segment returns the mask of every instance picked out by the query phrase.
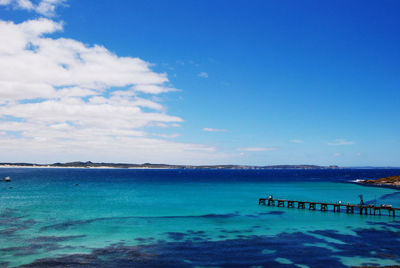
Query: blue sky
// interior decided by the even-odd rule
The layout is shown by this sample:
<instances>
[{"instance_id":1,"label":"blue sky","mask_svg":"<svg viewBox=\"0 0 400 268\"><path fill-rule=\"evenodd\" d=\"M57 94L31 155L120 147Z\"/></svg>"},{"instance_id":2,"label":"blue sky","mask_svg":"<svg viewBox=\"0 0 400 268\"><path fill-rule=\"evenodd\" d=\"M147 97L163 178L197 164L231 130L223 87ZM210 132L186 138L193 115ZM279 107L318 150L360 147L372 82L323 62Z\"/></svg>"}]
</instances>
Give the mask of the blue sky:
<instances>
[{"instance_id":1,"label":"blue sky","mask_svg":"<svg viewBox=\"0 0 400 268\"><path fill-rule=\"evenodd\" d=\"M6 74L0 77L4 85L0 90L0 144L5 149L0 154L1 161L55 162L77 160L198 164L240 164L261 165L284 164L308 164L354 166L400 166L399 88L400 36L399 1L391 1L132 1L46 0L40 1L0 0L0 12L2 39L19 41L20 49L11 51L9 47L19 47L3 41L0 70ZM31 55L33 69L23 66ZM29 51L26 44L34 44Z\"/></svg>"}]
</instances>

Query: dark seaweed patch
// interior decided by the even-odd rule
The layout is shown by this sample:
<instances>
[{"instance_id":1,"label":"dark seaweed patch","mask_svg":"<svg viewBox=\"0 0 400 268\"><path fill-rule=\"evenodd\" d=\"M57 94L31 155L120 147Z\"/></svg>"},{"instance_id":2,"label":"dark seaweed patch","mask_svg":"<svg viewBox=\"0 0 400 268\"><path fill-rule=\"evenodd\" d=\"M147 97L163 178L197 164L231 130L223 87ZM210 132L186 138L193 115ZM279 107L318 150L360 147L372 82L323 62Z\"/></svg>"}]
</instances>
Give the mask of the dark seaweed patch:
<instances>
[{"instance_id":1,"label":"dark seaweed patch","mask_svg":"<svg viewBox=\"0 0 400 268\"><path fill-rule=\"evenodd\" d=\"M232 234L236 233L240 233L243 231L237 230L227 230L223 229L219 231L223 233L228 233Z\"/></svg>"},{"instance_id":2,"label":"dark seaweed patch","mask_svg":"<svg viewBox=\"0 0 400 268\"><path fill-rule=\"evenodd\" d=\"M399 196L400 195L400 191L399 191L392 193L383 195L378 199L383 200L391 198L395 198Z\"/></svg>"},{"instance_id":3,"label":"dark seaweed patch","mask_svg":"<svg viewBox=\"0 0 400 268\"><path fill-rule=\"evenodd\" d=\"M247 214L246 217L255 218L262 216L271 215L281 215L285 213L284 211L271 211L269 212L262 212L255 214Z\"/></svg>"},{"instance_id":4,"label":"dark seaweed patch","mask_svg":"<svg viewBox=\"0 0 400 268\"><path fill-rule=\"evenodd\" d=\"M133 239L139 242L144 243L149 241L150 240L146 238L141 238L141 237Z\"/></svg>"},{"instance_id":5,"label":"dark seaweed patch","mask_svg":"<svg viewBox=\"0 0 400 268\"><path fill-rule=\"evenodd\" d=\"M0 230L0 235L11 235L18 231L18 230L22 230L19 228L15 227L11 227L9 228L5 228L7 229Z\"/></svg>"},{"instance_id":6,"label":"dark seaweed patch","mask_svg":"<svg viewBox=\"0 0 400 268\"><path fill-rule=\"evenodd\" d=\"M168 237L168 238L176 241L183 240L187 235L185 233L175 232L168 232L166 233Z\"/></svg>"},{"instance_id":7,"label":"dark seaweed patch","mask_svg":"<svg viewBox=\"0 0 400 268\"><path fill-rule=\"evenodd\" d=\"M195 218L218 219L223 219L235 217L240 215L237 213L229 213L227 214L210 214L200 215L178 216L162 216L154 217L138 216L116 217L106 217L98 218L83 220L71 220L65 221L61 223L54 224L42 227L40 230L40 232L48 230L65 230L72 227L81 225L88 224L99 221L125 220L132 219L143 219L147 220L162 219L176 219L183 218L181 219L191 218Z\"/></svg>"},{"instance_id":8,"label":"dark seaweed patch","mask_svg":"<svg viewBox=\"0 0 400 268\"><path fill-rule=\"evenodd\" d=\"M65 221L61 223L45 226L43 227L39 230L40 232L45 231L50 229L57 230L65 230L71 227L87 224L98 221L117 220L125 220L134 218L136 217L101 217L103 218L98 218L83 220L71 220Z\"/></svg>"},{"instance_id":9,"label":"dark seaweed patch","mask_svg":"<svg viewBox=\"0 0 400 268\"><path fill-rule=\"evenodd\" d=\"M0 267L9 267L10 264L11 263L7 262L0 261Z\"/></svg>"},{"instance_id":10,"label":"dark seaweed patch","mask_svg":"<svg viewBox=\"0 0 400 268\"><path fill-rule=\"evenodd\" d=\"M342 234L334 230L319 230L308 233L299 232L289 233L284 232L273 236L244 235L243 231L221 229L221 233L237 234L236 239L228 239L215 241L200 239L207 235L201 231L174 232L166 233L172 241L155 241L151 244L136 246L128 246L122 243L117 243L105 248L94 250L89 254L75 254L61 257L38 260L27 267L156 267L184 267L207 266L230 267L248 267L252 266L269 267L292 267L296 265L305 265L311 267L347 267L341 262L339 257L359 257L379 259L389 259L400 262L400 232L376 229L375 226L385 227L385 223L373 223L371 228L360 228L352 229L356 234ZM279 258L287 259L293 264L282 264L275 260ZM392 222L390 227L399 228L398 222ZM365 263L367 267L376 263ZM327 246L316 246L323 243ZM219 238L226 238L222 234ZM336 239L324 239L324 237Z\"/></svg>"},{"instance_id":11,"label":"dark seaweed patch","mask_svg":"<svg viewBox=\"0 0 400 268\"><path fill-rule=\"evenodd\" d=\"M15 209L5 208L0 214L0 218L3 218L14 217L17 212L17 210Z\"/></svg>"},{"instance_id":12,"label":"dark seaweed patch","mask_svg":"<svg viewBox=\"0 0 400 268\"><path fill-rule=\"evenodd\" d=\"M41 252L47 252L62 249L73 248L69 246L61 246L57 243L67 241L74 239L85 237L85 235L77 235L75 236L42 236L36 237L29 239L23 240L26 245L13 247L3 248L0 249L0 256L4 254L11 254L17 257L20 256L25 256L30 255L37 254Z\"/></svg>"},{"instance_id":13,"label":"dark seaweed patch","mask_svg":"<svg viewBox=\"0 0 400 268\"><path fill-rule=\"evenodd\" d=\"M230 218L235 217L239 215L238 213L229 213L227 214L209 214L201 216L201 217L208 218Z\"/></svg>"},{"instance_id":14,"label":"dark seaweed patch","mask_svg":"<svg viewBox=\"0 0 400 268\"><path fill-rule=\"evenodd\" d=\"M90 254L85 255L79 254L50 259L40 259L27 267L59 267L63 266L74 267L90 267L94 266L105 267L183 267L208 266L231 267L248 267L253 265L257 265L265 267L288 267L293 265L285 265L274 260L278 257L286 258L297 264L309 265L311 267L317 267L323 262L325 267L344 267L335 256L329 256L333 253L326 248L301 246L300 241L305 241L310 243L321 242L322 240L310 235L299 233L290 234L282 233L275 237L251 236L243 236L238 239L234 239L219 241L191 241L185 240L173 242L160 241L157 243L149 245L132 247L123 245L115 246L111 246L103 249L95 250ZM264 254L266 249L271 251L271 254ZM311 258L304 258L304 254L308 254Z\"/></svg>"},{"instance_id":15,"label":"dark seaweed patch","mask_svg":"<svg viewBox=\"0 0 400 268\"><path fill-rule=\"evenodd\" d=\"M187 233L194 235L204 235L205 233L205 231L198 231L188 230Z\"/></svg>"},{"instance_id":16,"label":"dark seaweed patch","mask_svg":"<svg viewBox=\"0 0 400 268\"><path fill-rule=\"evenodd\" d=\"M25 216L18 215L18 211L14 209L5 209L1 212L0 217L0 227L3 229L0 229L0 234L3 238L10 239L18 237L18 231L25 230L30 228L37 223L35 220L31 219L25 219Z\"/></svg>"},{"instance_id":17,"label":"dark seaweed patch","mask_svg":"<svg viewBox=\"0 0 400 268\"><path fill-rule=\"evenodd\" d=\"M67 221L57 224L50 225L42 227L39 231L41 232L44 231L51 229L56 230L65 230L73 226L86 224L91 222L93 221L85 220L69 220L71 221Z\"/></svg>"},{"instance_id":18,"label":"dark seaweed patch","mask_svg":"<svg viewBox=\"0 0 400 268\"><path fill-rule=\"evenodd\" d=\"M243 238L243 239L247 237L244 235L236 235L237 238Z\"/></svg>"},{"instance_id":19,"label":"dark seaweed patch","mask_svg":"<svg viewBox=\"0 0 400 268\"><path fill-rule=\"evenodd\" d=\"M84 264L88 266L100 266L104 267L111 266L127 267L131 266L138 267L160 267L170 264L165 267L184 267L207 266L232 267L247 267L255 265L263 267L291 267L297 264L306 265L310 267L347 267L340 262L339 256L377 258L392 259L400 262L400 249L399 236L396 232L371 228L359 228L353 230L357 235L341 234L334 230L321 230L310 232L323 236L336 239L337 243L302 232L288 233L283 233L273 236L262 236L238 234L236 239L230 239L219 241L214 241L194 239L190 239L193 231L182 233L168 233L174 241L172 242L161 241L148 245L132 247L121 244L93 251L90 255L72 255L59 258L39 260L29 266L33 267L43 267L60 264L72 267L78 267ZM275 258L284 258L289 260L294 264L284 264L277 262ZM221 232L236 233L236 230L221 230ZM325 244L329 247L315 246L319 243ZM375 265L375 263L365 263L365 265ZM329 249L334 247L336 251ZM266 251L271 252L265 255Z\"/></svg>"},{"instance_id":20,"label":"dark seaweed patch","mask_svg":"<svg viewBox=\"0 0 400 268\"><path fill-rule=\"evenodd\" d=\"M56 244L52 243L43 243L38 244L31 244L26 246L14 247L4 248L0 249L0 252L7 253L11 253L16 257L20 256L24 256L36 254L40 252L41 251L51 251L60 249L64 247L62 247Z\"/></svg>"},{"instance_id":21,"label":"dark seaweed patch","mask_svg":"<svg viewBox=\"0 0 400 268\"><path fill-rule=\"evenodd\" d=\"M259 213L256 215L281 215L285 213L284 211L269 211L271 212L265 212Z\"/></svg>"},{"instance_id":22,"label":"dark seaweed patch","mask_svg":"<svg viewBox=\"0 0 400 268\"><path fill-rule=\"evenodd\" d=\"M393 221L391 222L368 222L369 225L374 225L388 227L398 229L396 230L400 231L400 221Z\"/></svg>"},{"instance_id":23,"label":"dark seaweed patch","mask_svg":"<svg viewBox=\"0 0 400 268\"><path fill-rule=\"evenodd\" d=\"M351 235L341 234L334 230L323 230L311 232L338 240L346 244L333 243L329 243L341 251L340 255L345 256L356 256L356 255L365 257L378 256L385 256L394 259L400 260L400 233L386 230L381 231L371 228L372 229L362 228L358 228L353 230L357 235ZM372 252L377 252L374 254L370 253Z\"/></svg>"},{"instance_id":24,"label":"dark seaweed patch","mask_svg":"<svg viewBox=\"0 0 400 268\"><path fill-rule=\"evenodd\" d=\"M86 237L86 235L77 235L73 236L40 236L27 240L28 242L35 243L52 243L68 241L74 239Z\"/></svg>"}]
</instances>

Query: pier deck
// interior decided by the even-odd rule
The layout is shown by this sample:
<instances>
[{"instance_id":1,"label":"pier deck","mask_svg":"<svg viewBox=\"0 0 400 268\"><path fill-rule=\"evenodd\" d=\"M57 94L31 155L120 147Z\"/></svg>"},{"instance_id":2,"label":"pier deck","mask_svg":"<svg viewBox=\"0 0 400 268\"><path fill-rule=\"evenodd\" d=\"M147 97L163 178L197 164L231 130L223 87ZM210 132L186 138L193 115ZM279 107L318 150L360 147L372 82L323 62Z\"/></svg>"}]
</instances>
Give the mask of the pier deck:
<instances>
[{"instance_id":1,"label":"pier deck","mask_svg":"<svg viewBox=\"0 0 400 268\"><path fill-rule=\"evenodd\" d=\"M391 206L387 205L376 206L374 205L361 205L346 203L317 202L311 201L303 201L283 199L263 198L259 198L259 205L263 205L272 206L292 208L324 211L329 211L329 208L332 208L332 211L336 213L341 211L341 207L347 213L354 214L357 210L359 214L363 215L382 215L382 211L386 210L389 216L396 217L396 211L400 211L400 208L395 208Z\"/></svg>"}]
</instances>

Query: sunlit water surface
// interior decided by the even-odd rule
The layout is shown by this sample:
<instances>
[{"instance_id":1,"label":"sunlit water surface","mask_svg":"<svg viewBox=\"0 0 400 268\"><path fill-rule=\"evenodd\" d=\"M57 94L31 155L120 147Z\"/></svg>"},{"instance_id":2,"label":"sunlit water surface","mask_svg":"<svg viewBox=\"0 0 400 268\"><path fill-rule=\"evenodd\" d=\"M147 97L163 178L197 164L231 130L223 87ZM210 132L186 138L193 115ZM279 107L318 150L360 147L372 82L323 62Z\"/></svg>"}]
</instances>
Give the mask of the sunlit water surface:
<instances>
[{"instance_id":1,"label":"sunlit water surface","mask_svg":"<svg viewBox=\"0 0 400 268\"><path fill-rule=\"evenodd\" d=\"M230 267L234 266L297 267L335 267L400 265L400 221L387 215L376 216L340 213L313 211L291 208L259 206L258 199L273 194L275 198L284 198L300 200L359 203L359 194L363 194L365 202L400 206L400 192L394 189L361 186L349 182L358 179L376 178L400 174L400 170L184 170L80 169L17 169L1 168L0 177L11 176L12 183L0 183L0 267L11 267L24 265L36 267L55 266L86 267Z\"/></svg>"}]
</instances>

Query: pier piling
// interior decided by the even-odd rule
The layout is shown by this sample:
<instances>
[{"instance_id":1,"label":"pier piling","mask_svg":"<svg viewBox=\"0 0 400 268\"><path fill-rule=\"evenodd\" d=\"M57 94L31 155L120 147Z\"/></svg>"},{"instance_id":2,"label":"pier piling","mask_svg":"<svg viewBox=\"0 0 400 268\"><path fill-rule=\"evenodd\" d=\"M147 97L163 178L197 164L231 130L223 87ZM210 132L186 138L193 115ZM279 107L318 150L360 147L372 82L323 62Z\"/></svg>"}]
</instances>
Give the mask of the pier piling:
<instances>
[{"instance_id":1,"label":"pier piling","mask_svg":"<svg viewBox=\"0 0 400 268\"><path fill-rule=\"evenodd\" d=\"M340 212L340 205L336 204L334 204L333 207L333 212Z\"/></svg>"}]
</instances>

